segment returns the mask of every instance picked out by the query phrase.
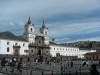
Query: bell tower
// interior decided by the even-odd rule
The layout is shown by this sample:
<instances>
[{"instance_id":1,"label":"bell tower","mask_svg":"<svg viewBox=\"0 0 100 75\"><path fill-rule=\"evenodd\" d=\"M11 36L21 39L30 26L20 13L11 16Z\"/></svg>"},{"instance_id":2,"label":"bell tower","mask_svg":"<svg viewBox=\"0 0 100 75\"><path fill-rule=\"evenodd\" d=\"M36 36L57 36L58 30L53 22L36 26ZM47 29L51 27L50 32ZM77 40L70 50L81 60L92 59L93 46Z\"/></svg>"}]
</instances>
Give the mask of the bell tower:
<instances>
[{"instance_id":1,"label":"bell tower","mask_svg":"<svg viewBox=\"0 0 100 75\"><path fill-rule=\"evenodd\" d=\"M48 34L48 27L46 27L44 20L43 18L42 27L40 28L40 32L45 35L47 36Z\"/></svg>"},{"instance_id":2,"label":"bell tower","mask_svg":"<svg viewBox=\"0 0 100 75\"><path fill-rule=\"evenodd\" d=\"M30 17L29 16L28 22L27 20L27 24L26 22L24 29L25 28L24 36L26 40L30 43L34 43L35 41L35 30L34 23L33 25Z\"/></svg>"},{"instance_id":3,"label":"bell tower","mask_svg":"<svg viewBox=\"0 0 100 75\"><path fill-rule=\"evenodd\" d=\"M44 36L44 43L47 45L49 45L49 41L48 32L48 27L46 27L44 19L43 19L42 23L42 27L40 29L40 34L41 32Z\"/></svg>"},{"instance_id":4,"label":"bell tower","mask_svg":"<svg viewBox=\"0 0 100 75\"><path fill-rule=\"evenodd\" d=\"M34 23L33 25L30 17L29 18L26 24L25 25L25 31L28 33L34 33L35 32Z\"/></svg>"}]
</instances>

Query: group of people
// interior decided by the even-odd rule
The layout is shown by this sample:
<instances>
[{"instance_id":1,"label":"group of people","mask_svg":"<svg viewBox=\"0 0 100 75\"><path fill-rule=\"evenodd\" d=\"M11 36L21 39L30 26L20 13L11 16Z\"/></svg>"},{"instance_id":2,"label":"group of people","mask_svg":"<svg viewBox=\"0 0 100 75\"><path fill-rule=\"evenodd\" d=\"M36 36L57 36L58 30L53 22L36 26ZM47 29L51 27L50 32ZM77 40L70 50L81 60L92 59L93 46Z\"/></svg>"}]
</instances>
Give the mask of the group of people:
<instances>
[{"instance_id":1,"label":"group of people","mask_svg":"<svg viewBox=\"0 0 100 75\"><path fill-rule=\"evenodd\" d=\"M5 68L7 72L7 66L10 66L11 70L11 72L14 72L15 67L17 70L18 71L21 73L22 69L21 71L22 65L22 58L21 58L18 60L14 57L10 59L3 57L1 60L0 64L1 68L0 66L0 72Z\"/></svg>"}]
</instances>

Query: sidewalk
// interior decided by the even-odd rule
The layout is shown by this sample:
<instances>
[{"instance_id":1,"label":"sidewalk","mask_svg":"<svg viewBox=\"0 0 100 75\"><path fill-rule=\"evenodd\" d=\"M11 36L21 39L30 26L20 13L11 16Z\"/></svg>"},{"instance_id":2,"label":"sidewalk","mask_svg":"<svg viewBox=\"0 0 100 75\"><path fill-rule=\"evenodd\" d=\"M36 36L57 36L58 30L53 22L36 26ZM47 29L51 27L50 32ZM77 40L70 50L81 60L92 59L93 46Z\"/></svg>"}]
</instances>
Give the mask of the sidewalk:
<instances>
[{"instance_id":1,"label":"sidewalk","mask_svg":"<svg viewBox=\"0 0 100 75\"><path fill-rule=\"evenodd\" d=\"M6 74L0 73L0 75L8 75Z\"/></svg>"}]
</instances>

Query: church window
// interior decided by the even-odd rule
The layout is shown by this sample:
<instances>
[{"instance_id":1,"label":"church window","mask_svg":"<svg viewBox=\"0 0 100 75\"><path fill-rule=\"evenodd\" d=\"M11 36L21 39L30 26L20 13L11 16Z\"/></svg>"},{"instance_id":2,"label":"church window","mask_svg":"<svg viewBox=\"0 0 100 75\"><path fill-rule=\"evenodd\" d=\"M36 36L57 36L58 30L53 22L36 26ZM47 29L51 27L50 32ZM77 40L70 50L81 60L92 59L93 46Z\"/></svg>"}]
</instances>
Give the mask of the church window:
<instances>
[{"instance_id":1,"label":"church window","mask_svg":"<svg viewBox=\"0 0 100 75\"><path fill-rule=\"evenodd\" d=\"M23 43L23 46L25 46L25 43Z\"/></svg>"},{"instance_id":2,"label":"church window","mask_svg":"<svg viewBox=\"0 0 100 75\"><path fill-rule=\"evenodd\" d=\"M44 33L47 35L47 32Z\"/></svg>"},{"instance_id":3,"label":"church window","mask_svg":"<svg viewBox=\"0 0 100 75\"><path fill-rule=\"evenodd\" d=\"M39 45L41 43L39 39Z\"/></svg>"},{"instance_id":4,"label":"church window","mask_svg":"<svg viewBox=\"0 0 100 75\"><path fill-rule=\"evenodd\" d=\"M7 42L7 45L9 45L9 42Z\"/></svg>"},{"instance_id":5,"label":"church window","mask_svg":"<svg viewBox=\"0 0 100 75\"><path fill-rule=\"evenodd\" d=\"M18 45L18 43L15 43L15 45Z\"/></svg>"},{"instance_id":6,"label":"church window","mask_svg":"<svg viewBox=\"0 0 100 75\"><path fill-rule=\"evenodd\" d=\"M7 52L9 52L9 47L7 47Z\"/></svg>"},{"instance_id":7,"label":"church window","mask_svg":"<svg viewBox=\"0 0 100 75\"><path fill-rule=\"evenodd\" d=\"M25 53L28 53L28 50L24 50Z\"/></svg>"},{"instance_id":8,"label":"church window","mask_svg":"<svg viewBox=\"0 0 100 75\"><path fill-rule=\"evenodd\" d=\"M48 51L45 52L48 53Z\"/></svg>"},{"instance_id":9,"label":"church window","mask_svg":"<svg viewBox=\"0 0 100 75\"><path fill-rule=\"evenodd\" d=\"M33 50L30 51L33 53Z\"/></svg>"},{"instance_id":10,"label":"church window","mask_svg":"<svg viewBox=\"0 0 100 75\"><path fill-rule=\"evenodd\" d=\"M32 33L32 29L31 27L31 31Z\"/></svg>"}]
</instances>

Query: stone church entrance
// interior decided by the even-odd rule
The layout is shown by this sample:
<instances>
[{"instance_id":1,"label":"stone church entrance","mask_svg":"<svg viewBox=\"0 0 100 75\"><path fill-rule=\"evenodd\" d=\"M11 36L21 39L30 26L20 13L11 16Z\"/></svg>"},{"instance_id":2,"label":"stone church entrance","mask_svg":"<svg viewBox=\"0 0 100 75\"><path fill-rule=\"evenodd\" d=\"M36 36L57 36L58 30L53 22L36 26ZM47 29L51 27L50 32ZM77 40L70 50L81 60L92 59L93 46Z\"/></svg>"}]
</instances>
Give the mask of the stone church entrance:
<instances>
[{"instance_id":1,"label":"stone church entrance","mask_svg":"<svg viewBox=\"0 0 100 75\"><path fill-rule=\"evenodd\" d=\"M20 54L20 46L13 46L13 55L15 56L19 56Z\"/></svg>"},{"instance_id":2,"label":"stone church entrance","mask_svg":"<svg viewBox=\"0 0 100 75\"><path fill-rule=\"evenodd\" d=\"M40 57L41 54L41 50L38 50L38 54Z\"/></svg>"},{"instance_id":3,"label":"stone church entrance","mask_svg":"<svg viewBox=\"0 0 100 75\"><path fill-rule=\"evenodd\" d=\"M42 62L43 60L43 56L41 50L39 49L37 53L38 57L38 62Z\"/></svg>"},{"instance_id":4,"label":"stone church entrance","mask_svg":"<svg viewBox=\"0 0 100 75\"><path fill-rule=\"evenodd\" d=\"M19 55L19 49L15 49L14 51L14 55L17 56Z\"/></svg>"},{"instance_id":5,"label":"stone church entrance","mask_svg":"<svg viewBox=\"0 0 100 75\"><path fill-rule=\"evenodd\" d=\"M44 39L45 40L43 36L36 36L35 39L35 43L30 43L29 46L30 53L33 48L33 51L34 49L33 54L29 53L32 55L30 56L34 56L34 59L38 59L38 62L41 62L46 61L44 60L50 56L49 49L49 45L47 45L44 43Z\"/></svg>"}]
</instances>

